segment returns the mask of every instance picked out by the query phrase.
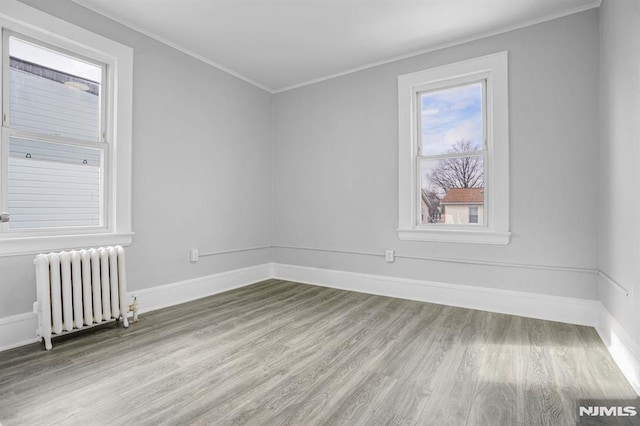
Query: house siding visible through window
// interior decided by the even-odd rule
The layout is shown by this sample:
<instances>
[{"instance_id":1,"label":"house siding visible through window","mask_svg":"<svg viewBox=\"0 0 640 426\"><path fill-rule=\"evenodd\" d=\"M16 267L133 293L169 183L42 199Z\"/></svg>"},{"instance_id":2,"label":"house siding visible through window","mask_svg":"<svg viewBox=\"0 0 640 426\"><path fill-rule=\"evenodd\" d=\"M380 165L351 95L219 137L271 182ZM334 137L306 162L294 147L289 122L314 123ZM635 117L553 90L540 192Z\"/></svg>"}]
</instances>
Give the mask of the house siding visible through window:
<instances>
[{"instance_id":1,"label":"house siding visible through window","mask_svg":"<svg viewBox=\"0 0 640 426\"><path fill-rule=\"evenodd\" d=\"M1 66L3 79L0 89L2 101L0 153L0 212L4 213L0 226L0 256L36 253L74 248L131 244L133 238L131 208L132 154L133 61L134 53L132 48L14 0L3 0L0 27L2 42Z\"/></svg>"},{"instance_id":2,"label":"house siding visible through window","mask_svg":"<svg viewBox=\"0 0 640 426\"><path fill-rule=\"evenodd\" d=\"M10 58L10 100L11 124L12 128L44 133L51 133L86 140L97 140L100 119L99 90L99 83L95 82L15 58Z\"/></svg>"},{"instance_id":3,"label":"house siding visible through window","mask_svg":"<svg viewBox=\"0 0 640 426\"><path fill-rule=\"evenodd\" d=\"M103 149L86 145L98 142L100 131L100 83L12 56L9 67L9 95L10 127L24 133L9 137L9 151L7 179L7 204L12 217L9 226L12 230L60 227L101 227ZM71 144L47 139L52 137L83 141L84 145ZM31 45L11 37L11 46Z\"/></svg>"}]
</instances>

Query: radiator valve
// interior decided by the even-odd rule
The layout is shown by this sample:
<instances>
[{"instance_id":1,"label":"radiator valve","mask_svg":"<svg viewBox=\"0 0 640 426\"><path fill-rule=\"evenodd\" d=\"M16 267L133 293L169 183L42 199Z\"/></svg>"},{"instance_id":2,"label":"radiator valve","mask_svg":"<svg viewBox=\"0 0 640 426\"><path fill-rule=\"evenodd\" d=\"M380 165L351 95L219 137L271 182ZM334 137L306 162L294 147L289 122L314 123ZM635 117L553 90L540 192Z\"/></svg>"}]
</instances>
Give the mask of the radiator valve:
<instances>
[{"instance_id":1,"label":"radiator valve","mask_svg":"<svg viewBox=\"0 0 640 426\"><path fill-rule=\"evenodd\" d=\"M133 301L129 306L129 311L133 312L133 322L137 322L138 320L138 310L139 308L137 300L137 296L135 296L133 297Z\"/></svg>"}]
</instances>

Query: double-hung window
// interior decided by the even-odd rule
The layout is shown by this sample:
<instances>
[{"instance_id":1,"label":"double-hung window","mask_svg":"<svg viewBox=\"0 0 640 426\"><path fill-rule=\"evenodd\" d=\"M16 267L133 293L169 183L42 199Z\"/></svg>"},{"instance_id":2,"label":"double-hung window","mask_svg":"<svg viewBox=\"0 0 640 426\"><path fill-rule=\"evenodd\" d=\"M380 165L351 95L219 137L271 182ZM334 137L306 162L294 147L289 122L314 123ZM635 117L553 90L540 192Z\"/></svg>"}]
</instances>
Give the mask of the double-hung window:
<instances>
[{"instance_id":1,"label":"double-hung window","mask_svg":"<svg viewBox=\"0 0 640 426\"><path fill-rule=\"evenodd\" d=\"M400 76L398 80L399 120L399 238L406 240L499 244L509 243L509 210L507 52L495 54Z\"/></svg>"},{"instance_id":2,"label":"double-hung window","mask_svg":"<svg viewBox=\"0 0 640 426\"><path fill-rule=\"evenodd\" d=\"M107 244L127 244L131 242L130 207L132 50L127 47L52 17L22 4L8 0L0 13L0 25L2 32L1 58L2 130L0 157L0 210L4 213L0 231L0 255L15 254Z\"/></svg>"},{"instance_id":3,"label":"double-hung window","mask_svg":"<svg viewBox=\"0 0 640 426\"><path fill-rule=\"evenodd\" d=\"M108 152L104 128L105 120L102 90L105 85L103 80L107 65L93 62L20 35L4 31L4 64L9 83L4 91L5 110L3 122L8 154L7 158L6 189L2 191L3 202L10 214L7 231L82 228L103 228L106 222L105 199L106 187L105 166L108 162Z\"/></svg>"}]
</instances>

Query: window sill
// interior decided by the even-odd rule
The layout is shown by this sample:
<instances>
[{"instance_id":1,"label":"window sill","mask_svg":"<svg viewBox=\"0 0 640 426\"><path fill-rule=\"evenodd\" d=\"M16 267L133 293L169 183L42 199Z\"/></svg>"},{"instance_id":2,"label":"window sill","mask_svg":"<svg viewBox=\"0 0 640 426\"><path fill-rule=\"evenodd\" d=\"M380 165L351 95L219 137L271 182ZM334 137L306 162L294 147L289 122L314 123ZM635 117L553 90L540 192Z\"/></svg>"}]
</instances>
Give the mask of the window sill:
<instances>
[{"instance_id":1,"label":"window sill","mask_svg":"<svg viewBox=\"0 0 640 426\"><path fill-rule=\"evenodd\" d=\"M46 236L20 237L0 237L0 257L14 256L34 254L51 251L86 248L116 245L127 246L131 244L133 233L106 233L102 234L89 234Z\"/></svg>"},{"instance_id":2,"label":"window sill","mask_svg":"<svg viewBox=\"0 0 640 426\"><path fill-rule=\"evenodd\" d=\"M505 245L509 244L511 232L499 232L484 230L437 229L410 229L398 229L398 236L400 240L413 241L447 242L454 243L488 244Z\"/></svg>"}]
</instances>

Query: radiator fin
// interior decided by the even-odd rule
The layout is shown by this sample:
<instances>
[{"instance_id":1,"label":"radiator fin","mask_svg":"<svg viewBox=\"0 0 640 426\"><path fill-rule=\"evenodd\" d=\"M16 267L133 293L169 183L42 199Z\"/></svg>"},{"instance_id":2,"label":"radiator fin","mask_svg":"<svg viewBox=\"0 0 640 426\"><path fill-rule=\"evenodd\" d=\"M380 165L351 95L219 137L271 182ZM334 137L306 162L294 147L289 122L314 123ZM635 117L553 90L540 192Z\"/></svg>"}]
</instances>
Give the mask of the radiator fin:
<instances>
[{"instance_id":1,"label":"radiator fin","mask_svg":"<svg viewBox=\"0 0 640 426\"><path fill-rule=\"evenodd\" d=\"M124 254L124 249L119 246L112 247L36 255L34 262L36 269L38 320L39 324L38 335L44 339L47 350L51 349L51 336L65 332L70 332L107 321L122 318L125 327L128 326L127 315L128 307L126 297L126 276Z\"/></svg>"}]
</instances>

